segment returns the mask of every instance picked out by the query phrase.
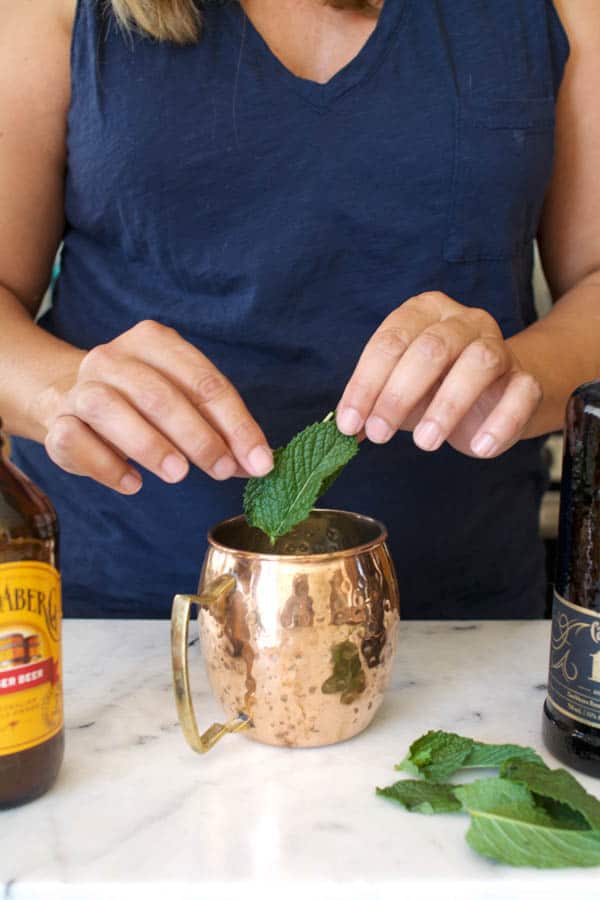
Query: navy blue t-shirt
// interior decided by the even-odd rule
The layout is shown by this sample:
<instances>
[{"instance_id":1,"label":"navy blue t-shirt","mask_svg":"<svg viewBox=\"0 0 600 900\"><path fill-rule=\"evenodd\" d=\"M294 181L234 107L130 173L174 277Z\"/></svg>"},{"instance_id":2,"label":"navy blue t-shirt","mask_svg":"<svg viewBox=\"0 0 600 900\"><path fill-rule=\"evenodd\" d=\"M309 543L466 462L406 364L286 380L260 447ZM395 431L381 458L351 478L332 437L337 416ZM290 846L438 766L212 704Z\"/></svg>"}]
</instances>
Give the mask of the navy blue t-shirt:
<instances>
[{"instance_id":1,"label":"navy blue t-shirt","mask_svg":"<svg viewBox=\"0 0 600 900\"><path fill-rule=\"evenodd\" d=\"M166 323L206 354L235 384L274 448L335 407L367 340L391 311L417 292L439 289L465 305L488 309L508 338L535 319L531 284L533 243L553 163L555 102L568 51L565 35L550 0L387 0L374 32L358 56L324 86L294 76L277 60L237 3L204 4L204 33L197 45L182 47L122 33L97 0L79 0L73 37L64 252L52 310L40 322L45 329L84 349L106 342L144 318ZM445 447L433 455L417 450L408 433L400 433L385 447L364 443L357 458L320 503L377 517L387 523L405 617L525 617L541 615L544 603L544 551L538 535L538 509L545 481L538 440L524 441L495 461L474 460ZM52 497L60 516L66 615L166 616L174 593L196 589L209 526L241 511L243 481L216 482L195 468L180 485L169 486L147 472L140 495L125 498L91 481L69 475L49 461L42 446L15 439L13 458Z\"/></svg>"}]
</instances>

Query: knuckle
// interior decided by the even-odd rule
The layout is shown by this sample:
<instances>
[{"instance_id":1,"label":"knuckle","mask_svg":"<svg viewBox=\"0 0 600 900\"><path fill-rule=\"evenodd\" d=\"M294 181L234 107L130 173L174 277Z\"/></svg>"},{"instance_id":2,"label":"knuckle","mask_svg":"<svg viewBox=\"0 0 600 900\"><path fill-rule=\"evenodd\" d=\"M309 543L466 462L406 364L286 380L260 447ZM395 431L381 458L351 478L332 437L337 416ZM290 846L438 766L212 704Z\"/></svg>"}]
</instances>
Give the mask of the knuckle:
<instances>
[{"instance_id":1,"label":"knuckle","mask_svg":"<svg viewBox=\"0 0 600 900\"><path fill-rule=\"evenodd\" d=\"M468 313L469 317L474 325L479 330L489 332L495 334L499 333L499 327L496 321L488 311L482 308L474 307L469 309Z\"/></svg>"},{"instance_id":2,"label":"knuckle","mask_svg":"<svg viewBox=\"0 0 600 900\"><path fill-rule=\"evenodd\" d=\"M540 383L536 377L529 373L522 373L517 377L521 383L523 388L529 395L532 401L538 404L543 400L543 390Z\"/></svg>"},{"instance_id":3,"label":"knuckle","mask_svg":"<svg viewBox=\"0 0 600 900\"><path fill-rule=\"evenodd\" d=\"M457 421L462 416L463 412L462 406L452 397L447 396L439 398L433 411L430 417L437 421L443 425Z\"/></svg>"},{"instance_id":4,"label":"knuckle","mask_svg":"<svg viewBox=\"0 0 600 900\"><path fill-rule=\"evenodd\" d=\"M144 319L137 323L131 328L115 339L120 342L124 342L126 345L135 344L151 344L163 341L168 336L177 334L177 332L172 328L152 319Z\"/></svg>"},{"instance_id":5,"label":"knuckle","mask_svg":"<svg viewBox=\"0 0 600 900\"><path fill-rule=\"evenodd\" d=\"M446 341L442 336L434 332L424 331L415 341L415 345L421 354L429 359L437 361L445 361L449 356L450 350Z\"/></svg>"},{"instance_id":6,"label":"knuckle","mask_svg":"<svg viewBox=\"0 0 600 900\"><path fill-rule=\"evenodd\" d=\"M433 290L435 291L425 291L418 295L415 299L420 302L426 302L437 306L441 303L447 302L450 298L445 293Z\"/></svg>"},{"instance_id":7,"label":"knuckle","mask_svg":"<svg viewBox=\"0 0 600 900\"><path fill-rule=\"evenodd\" d=\"M404 396L391 389L386 389L382 394L378 402L377 409L373 411L375 415L380 415L384 418L392 418L396 420L400 414L404 412L406 406L406 402Z\"/></svg>"},{"instance_id":8,"label":"knuckle","mask_svg":"<svg viewBox=\"0 0 600 900\"><path fill-rule=\"evenodd\" d=\"M253 420L249 417L244 417L234 425L231 431L231 438L235 443L243 445L253 445L260 437L260 432Z\"/></svg>"},{"instance_id":9,"label":"knuckle","mask_svg":"<svg viewBox=\"0 0 600 900\"><path fill-rule=\"evenodd\" d=\"M197 404L206 404L222 397L229 389L229 385L225 377L218 373L208 371L199 375L192 386L193 396Z\"/></svg>"},{"instance_id":10,"label":"knuckle","mask_svg":"<svg viewBox=\"0 0 600 900\"><path fill-rule=\"evenodd\" d=\"M416 296L406 299L400 308L401 312L419 312L419 307L422 303L422 302L419 296Z\"/></svg>"},{"instance_id":11,"label":"knuckle","mask_svg":"<svg viewBox=\"0 0 600 900\"><path fill-rule=\"evenodd\" d=\"M408 334L405 330L394 326L390 326L381 330L374 343L375 349L385 357L396 359L402 355L406 350L410 342Z\"/></svg>"},{"instance_id":12,"label":"knuckle","mask_svg":"<svg viewBox=\"0 0 600 900\"><path fill-rule=\"evenodd\" d=\"M366 371L362 367L355 372L348 386L348 395L355 399L364 398L373 394L374 386Z\"/></svg>"},{"instance_id":13,"label":"knuckle","mask_svg":"<svg viewBox=\"0 0 600 900\"><path fill-rule=\"evenodd\" d=\"M420 330L421 327L425 327L431 320L432 310L437 320L441 319L441 314L438 303L434 304L430 301L428 302L423 299L425 295L421 295L407 299L399 309L394 312L390 318L394 322L400 315L412 324L413 329ZM411 338L408 334L408 343L411 343Z\"/></svg>"},{"instance_id":14,"label":"knuckle","mask_svg":"<svg viewBox=\"0 0 600 900\"><path fill-rule=\"evenodd\" d=\"M341 405L349 405L361 411L366 411L375 399L376 395L376 386L364 376L358 375L354 375L348 384L344 393Z\"/></svg>"},{"instance_id":15,"label":"knuckle","mask_svg":"<svg viewBox=\"0 0 600 900\"><path fill-rule=\"evenodd\" d=\"M77 430L74 419L70 418L65 418L55 422L49 430L46 436L45 443L46 450L53 461L58 462L65 462L69 457L72 451L74 442L76 440Z\"/></svg>"},{"instance_id":16,"label":"knuckle","mask_svg":"<svg viewBox=\"0 0 600 900\"><path fill-rule=\"evenodd\" d=\"M151 340L165 333L168 329L157 321L150 319L144 319L134 325L126 334L131 334L143 340Z\"/></svg>"},{"instance_id":17,"label":"knuckle","mask_svg":"<svg viewBox=\"0 0 600 900\"><path fill-rule=\"evenodd\" d=\"M144 387L138 394L138 402L141 410L146 414L153 418L157 418L161 419L167 416L170 410L172 403L172 399L168 391L160 388L155 385Z\"/></svg>"},{"instance_id":18,"label":"knuckle","mask_svg":"<svg viewBox=\"0 0 600 900\"><path fill-rule=\"evenodd\" d=\"M160 438L156 432L149 432L131 438L133 444L131 456L137 461L149 469L153 470L157 470L162 460L172 449L167 443Z\"/></svg>"},{"instance_id":19,"label":"knuckle","mask_svg":"<svg viewBox=\"0 0 600 900\"><path fill-rule=\"evenodd\" d=\"M209 438L204 438L191 442L189 452L185 454L196 463L201 469L210 469L225 451L220 448L218 442Z\"/></svg>"},{"instance_id":20,"label":"knuckle","mask_svg":"<svg viewBox=\"0 0 600 900\"><path fill-rule=\"evenodd\" d=\"M92 374L104 371L108 365L112 364L114 357L114 351L109 344L101 344L91 349L85 356L80 364L79 373L85 378L90 377Z\"/></svg>"},{"instance_id":21,"label":"knuckle","mask_svg":"<svg viewBox=\"0 0 600 900\"><path fill-rule=\"evenodd\" d=\"M50 435L51 441L54 448L61 456L66 457L71 449L76 438L77 433L77 429L74 425L73 420L66 419L66 420L56 422L51 430Z\"/></svg>"},{"instance_id":22,"label":"knuckle","mask_svg":"<svg viewBox=\"0 0 600 900\"><path fill-rule=\"evenodd\" d=\"M104 416L111 406L113 402L113 398L112 391L104 384L97 382L87 382L80 386L75 394L74 401L74 406L76 414L85 420L90 421L96 421Z\"/></svg>"},{"instance_id":23,"label":"knuckle","mask_svg":"<svg viewBox=\"0 0 600 900\"><path fill-rule=\"evenodd\" d=\"M480 339L472 342L466 350L471 362L484 369L499 369L503 364L505 357L501 347L493 341Z\"/></svg>"}]
</instances>

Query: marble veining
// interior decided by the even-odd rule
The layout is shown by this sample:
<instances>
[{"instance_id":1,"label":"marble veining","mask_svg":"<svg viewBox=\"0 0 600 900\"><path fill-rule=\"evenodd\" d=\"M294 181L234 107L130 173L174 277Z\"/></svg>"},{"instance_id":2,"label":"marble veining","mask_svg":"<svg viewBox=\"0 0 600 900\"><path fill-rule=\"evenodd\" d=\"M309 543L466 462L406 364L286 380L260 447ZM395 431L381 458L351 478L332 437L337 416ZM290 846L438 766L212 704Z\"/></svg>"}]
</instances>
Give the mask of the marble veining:
<instances>
[{"instance_id":1,"label":"marble veining","mask_svg":"<svg viewBox=\"0 0 600 900\"><path fill-rule=\"evenodd\" d=\"M477 857L463 841L468 819L458 816L428 817L408 814L374 795L374 786L389 784L398 776L393 769L413 739L432 727L455 730L481 740L530 744L552 765L556 765L541 745L541 712L548 659L549 622L404 622L390 688L370 728L347 743L316 749L293 750L262 745L238 735L227 738L205 757L196 756L187 746L177 723L171 688L168 622L70 621L65 622L65 700L68 739L65 763L55 789L36 803L0 814L0 896L6 900L127 900L175 897L220 900L271 898L330 900L386 900L400 897L482 900L563 899L566 892L600 898L598 869L543 872L509 869ZM220 718L196 647L192 653L192 678L199 716L207 723ZM600 782L578 775L588 790L600 795Z\"/></svg>"}]
</instances>

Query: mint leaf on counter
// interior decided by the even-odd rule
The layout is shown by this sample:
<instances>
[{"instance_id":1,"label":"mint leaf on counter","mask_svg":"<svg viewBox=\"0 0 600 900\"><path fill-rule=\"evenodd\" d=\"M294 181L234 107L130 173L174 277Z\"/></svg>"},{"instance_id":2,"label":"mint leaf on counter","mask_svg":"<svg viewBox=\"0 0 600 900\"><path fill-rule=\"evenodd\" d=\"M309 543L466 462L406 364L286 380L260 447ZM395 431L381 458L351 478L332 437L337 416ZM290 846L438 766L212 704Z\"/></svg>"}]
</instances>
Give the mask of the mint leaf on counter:
<instances>
[{"instance_id":1,"label":"mint leaf on counter","mask_svg":"<svg viewBox=\"0 0 600 900\"><path fill-rule=\"evenodd\" d=\"M430 731L411 744L407 758L397 767L421 775L422 781L401 781L376 793L394 799L410 811L429 813L456 811L458 802L472 819L466 838L472 848L483 855L508 865L547 868L600 865L600 800L588 793L570 773L563 769L551 770L532 748L509 744L487 744L444 731ZM499 777L480 779L469 784L455 785L439 781L462 769L471 767L499 767Z\"/></svg>"},{"instance_id":2,"label":"mint leaf on counter","mask_svg":"<svg viewBox=\"0 0 600 900\"><path fill-rule=\"evenodd\" d=\"M531 793L525 786L501 778L481 779L481 780L456 788L455 793L471 816L471 824L466 836L469 846L483 855L512 866L530 866L538 868L558 868L572 866L600 866L600 832L575 829L556 822L546 810L537 806Z\"/></svg>"},{"instance_id":3,"label":"mint leaf on counter","mask_svg":"<svg viewBox=\"0 0 600 900\"><path fill-rule=\"evenodd\" d=\"M511 759L502 766L500 772L502 778L527 786L538 802L543 798L567 807L578 816L582 818L589 828L600 830L600 801L586 791L570 773L563 769L552 770L543 765Z\"/></svg>"},{"instance_id":4,"label":"mint leaf on counter","mask_svg":"<svg viewBox=\"0 0 600 900\"><path fill-rule=\"evenodd\" d=\"M403 780L385 788L376 788L377 795L386 797L397 802L410 811L428 814L459 811L463 808L461 803L454 794L454 786L409 780Z\"/></svg>"},{"instance_id":5,"label":"mint leaf on counter","mask_svg":"<svg viewBox=\"0 0 600 900\"><path fill-rule=\"evenodd\" d=\"M331 412L325 421L308 426L294 437L286 447L274 450L274 468L266 477L249 479L244 492L244 511L249 524L262 530L268 535L272 545L280 537L286 534L295 526L308 517L316 501L331 485L347 464L358 452L358 438L344 435L338 429Z\"/></svg>"},{"instance_id":6,"label":"mint leaf on counter","mask_svg":"<svg viewBox=\"0 0 600 900\"><path fill-rule=\"evenodd\" d=\"M532 748L511 744L503 744L499 745L473 741L473 748L464 765L469 768L473 767L492 768L499 767L503 762L509 759L518 759L532 763L544 765L541 758Z\"/></svg>"},{"instance_id":7,"label":"mint leaf on counter","mask_svg":"<svg viewBox=\"0 0 600 900\"><path fill-rule=\"evenodd\" d=\"M507 759L521 759L535 763L542 763L541 758L530 748L509 744L500 745L483 743L452 733L441 731L431 731L411 744L408 755L396 768L414 774L419 774L430 781L438 781L449 777L462 768L481 767L489 768L497 767Z\"/></svg>"},{"instance_id":8,"label":"mint leaf on counter","mask_svg":"<svg viewBox=\"0 0 600 900\"><path fill-rule=\"evenodd\" d=\"M394 768L398 770L403 770L413 774L418 774L431 781L438 781L448 777L460 769L472 750L474 742L469 738L465 738L456 734L439 731L430 731L410 745L409 752L403 761Z\"/></svg>"}]
</instances>

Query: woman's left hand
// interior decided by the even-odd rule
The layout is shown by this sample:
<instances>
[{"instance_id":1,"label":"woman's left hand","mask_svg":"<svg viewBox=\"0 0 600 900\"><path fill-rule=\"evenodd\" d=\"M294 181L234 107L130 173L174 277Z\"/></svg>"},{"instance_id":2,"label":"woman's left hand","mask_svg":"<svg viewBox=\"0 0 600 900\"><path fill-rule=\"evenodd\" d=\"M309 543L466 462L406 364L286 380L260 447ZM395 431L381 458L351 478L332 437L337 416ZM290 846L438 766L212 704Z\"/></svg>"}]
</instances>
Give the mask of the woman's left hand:
<instances>
[{"instance_id":1,"label":"woman's left hand","mask_svg":"<svg viewBox=\"0 0 600 900\"><path fill-rule=\"evenodd\" d=\"M440 292L428 292L408 300L386 318L367 344L337 408L337 425L345 434L357 434L365 429L367 437L375 443L386 443L398 429L412 430L415 443L423 450L436 451L445 440L456 449L471 456L490 458L503 453L520 439L542 400L542 389L535 377L525 371L491 315L484 310L466 307Z\"/></svg>"}]
</instances>

